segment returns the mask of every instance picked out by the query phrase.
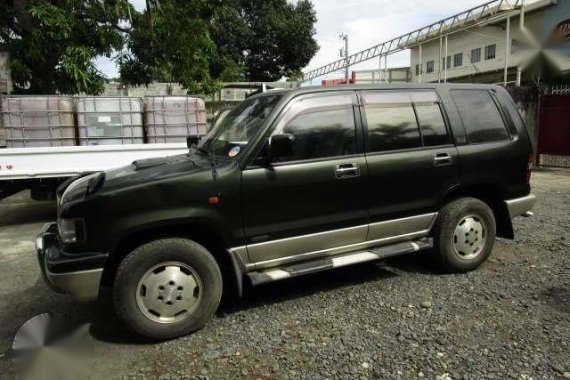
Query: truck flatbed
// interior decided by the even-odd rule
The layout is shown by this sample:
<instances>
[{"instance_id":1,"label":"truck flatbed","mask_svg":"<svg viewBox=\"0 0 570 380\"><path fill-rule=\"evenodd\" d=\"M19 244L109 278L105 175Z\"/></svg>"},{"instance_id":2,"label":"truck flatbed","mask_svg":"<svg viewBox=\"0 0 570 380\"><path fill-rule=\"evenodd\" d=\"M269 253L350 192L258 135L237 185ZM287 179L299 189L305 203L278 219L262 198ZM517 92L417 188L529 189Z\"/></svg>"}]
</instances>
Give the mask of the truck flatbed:
<instances>
[{"instance_id":1,"label":"truck flatbed","mask_svg":"<svg viewBox=\"0 0 570 380\"><path fill-rule=\"evenodd\" d=\"M83 173L107 170L127 165L138 159L169 156L188 152L187 143L167 143L163 144L102 145L89 146L10 148L0 149L0 199L21 190L35 188L39 186L43 188L52 188L63 179Z\"/></svg>"}]
</instances>

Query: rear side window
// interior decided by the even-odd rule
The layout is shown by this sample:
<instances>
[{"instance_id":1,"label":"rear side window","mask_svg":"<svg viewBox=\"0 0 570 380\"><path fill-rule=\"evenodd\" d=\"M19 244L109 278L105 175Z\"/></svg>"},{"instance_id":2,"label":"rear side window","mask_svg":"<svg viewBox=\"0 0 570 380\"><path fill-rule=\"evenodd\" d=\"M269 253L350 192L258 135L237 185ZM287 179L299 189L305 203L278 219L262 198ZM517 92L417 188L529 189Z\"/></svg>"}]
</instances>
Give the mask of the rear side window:
<instances>
[{"instance_id":1,"label":"rear side window","mask_svg":"<svg viewBox=\"0 0 570 380\"><path fill-rule=\"evenodd\" d=\"M467 134L468 143L481 143L508 140L509 136L503 119L496 104L488 91L482 90L452 90L452 97L456 105Z\"/></svg>"},{"instance_id":2,"label":"rear side window","mask_svg":"<svg viewBox=\"0 0 570 380\"><path fill-rule=\"evenodd\" d=\"M430 146L445 145L449 143L450 137L447 131L437 95L432 91L415 91L409 92L387 91L367 92L362 94L364 109L368 132L368 151L375 152L417 148L424 146Z\"/></svg>"},{"instance_id":3,"label":"rear side window","mask_svg":"<svg viewBox=\"0 0 570 380\"><path fill-rule=\"evenodd\" d=\"M387 107L369 107L365 109L368 127L369 151L382 151L413 148L421 146L421 139L413 108L411 104L409 105L398 105Z\"/></svg>"},{"instance_id":4,"label":"rear side window","mask_svg":"<svg viewBox=\"0 0 570 380\"><path fill-rule=\"evenodd\" d=\"M420 126L424 146L432 146L445 145L451 142L447 133L446 127L442 113L439 104L417 104L415 107L419 124Z\"/></svg>"}]
</instances>

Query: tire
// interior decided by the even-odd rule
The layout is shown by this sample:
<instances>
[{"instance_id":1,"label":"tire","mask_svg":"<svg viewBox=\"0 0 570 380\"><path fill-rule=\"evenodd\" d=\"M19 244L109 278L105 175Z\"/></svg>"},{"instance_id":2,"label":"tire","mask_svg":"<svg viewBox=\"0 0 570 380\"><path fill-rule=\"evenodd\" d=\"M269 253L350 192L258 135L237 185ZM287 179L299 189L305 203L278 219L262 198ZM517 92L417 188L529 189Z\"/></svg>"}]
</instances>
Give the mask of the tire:
<instances>
[{"instance_id":1,"label":"tire","mask_svg":"<svg viewBox=\"0 0 570 380\"><path fill-rule=\"evenodd\" d=\"M192 333L200 329L210 320L217 309L221 298L223 285L221 272L213 256L201 245L190 240L179 238L166 238L147 243L137 248L127 255L119 266L114 280L113 301L117 315L136 333L149 338L159 340L171 339Z\"/></svg>"},{"instance_id":2,"label":"tire","mask_svg":"<svg viewBox=\"0 0 570 380\"><path fill-rule=\"evenodd\" d=\"M496 223L493 212L487 204L476 198L465 197L454 200L444 206L440 211L434 229L434 258L442 270L448 273L461 272L467 272L478 268L488 257L492 251L496 234Z\"/></svg>"}]
</instances>

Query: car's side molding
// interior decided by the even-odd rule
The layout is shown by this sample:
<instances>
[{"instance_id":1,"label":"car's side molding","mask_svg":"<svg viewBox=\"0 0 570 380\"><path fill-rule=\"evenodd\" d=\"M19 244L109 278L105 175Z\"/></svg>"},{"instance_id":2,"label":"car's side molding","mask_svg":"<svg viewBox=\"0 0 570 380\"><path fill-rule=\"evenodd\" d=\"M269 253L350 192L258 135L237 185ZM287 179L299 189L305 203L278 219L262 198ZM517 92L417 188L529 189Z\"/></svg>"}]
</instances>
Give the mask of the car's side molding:
<instances>
[{"instance_id":1,"label":"car's side molding","mask_svg":"<svg viewBox=\"0 0 570 380\"><path fill-rule=\"evenodd\" d=\"M246 272L288 264L322 257L333 256L348 252L410 240L428 235L437 217L437 213L435 212L370 224L303 235L231 248L230 251L241 260ZM251 250L266 250L270 252L279 252L279 256L274 256L266 260L258 261L251 261ZM339 241L345 241L352 235L360 241L348 244L338 244ZM303 246L312 248L304 251L298 251ZM293 251L287 251L287 247L292 247ZM359 238L364 234L365 238Z\"/></svg>"},{"instance_id":2,"label":"car's side molding","mask_svg":"<svg viewBox=\"0 0 570 380\"><path fill-rule=\"evenodd\" d=\"M369 224L369 228L367 240L375 240L404 235L418 231L422 231L426 230L429 231L435 222L438 213L428 213L419 215L374 223Z\"/></svg>"}]
</instances>

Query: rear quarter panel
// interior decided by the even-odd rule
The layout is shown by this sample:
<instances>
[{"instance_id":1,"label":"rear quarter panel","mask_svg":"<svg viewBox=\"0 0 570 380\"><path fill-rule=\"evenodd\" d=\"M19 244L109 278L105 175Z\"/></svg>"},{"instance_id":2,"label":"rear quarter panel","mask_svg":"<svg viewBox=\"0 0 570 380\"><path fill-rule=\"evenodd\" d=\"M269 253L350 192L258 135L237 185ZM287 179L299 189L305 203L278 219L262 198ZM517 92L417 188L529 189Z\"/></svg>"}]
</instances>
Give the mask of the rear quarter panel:
<instances>
[{"instance_id":1,"label":"rear quarter panel","mask_svg":"<svg viewBox=\"0 0 570 380\"><path fill-rule=\"evenodd\" d=\"M460 186L464 187L484 185L495 189L503 199L513 198L527 194L531 191L526 179L529 156L532 152L532 146L525 126L508 93L502 87L490 87L486 89L493 93L510 135L510 139L496 142L473 144L468 144L464 125L453 99L453 87L440 88L440 95L445 105L453 132L459 155L459 164Z\"/></svg>"}]
</instances>

